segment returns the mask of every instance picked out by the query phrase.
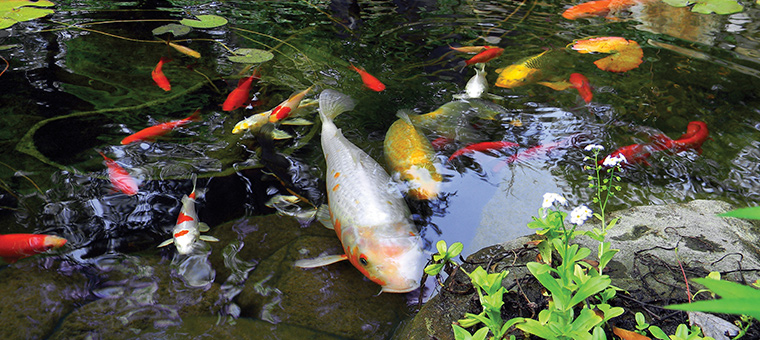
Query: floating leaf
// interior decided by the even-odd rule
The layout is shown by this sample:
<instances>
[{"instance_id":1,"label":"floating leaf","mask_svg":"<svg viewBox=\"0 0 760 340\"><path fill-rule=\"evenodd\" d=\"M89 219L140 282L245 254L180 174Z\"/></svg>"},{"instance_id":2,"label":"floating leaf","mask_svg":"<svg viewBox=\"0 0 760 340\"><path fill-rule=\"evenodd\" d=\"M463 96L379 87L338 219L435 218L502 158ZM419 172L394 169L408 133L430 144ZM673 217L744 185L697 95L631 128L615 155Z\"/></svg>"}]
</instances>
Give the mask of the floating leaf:
<instances>
[{"instance_id":1,"label":"floating leaf","mask_svg":"<svg viewBox=\"0 0 760 340\"><path fill-rule=\"evenodd\" d=\"M662 0L666 3L675 7L683 7L694 4L692 11L698 13L709 14L714 12L717 14L730 14L740 12L744 9L741 4L734 0L695 0L697 1L689 0Z\"/></svg>"},{"instance_id":2,"label":"floating leaf","mask_svg":"<svg viewBox=\"0 0 760 340\"><path fill-rule=\"evenodd\" d=\"M196 17L200 20L185 19L181 19L180 24L181 24L197 28L212 28L221 26L225 25L228 21L223 17L215 15L199 15Z\"/></svg>"},{"instance_id":3,"label":"floating leaf","mask_svg":"<svg viewBox=\"0 0 760 340\"><path fill-rule=\"evenodd\" d=\"M732 210L724 213L718 214L718 216L727 217L743 218L748 219L760 220L760 205L759 207L755 207L743 208Z\"/></svg>"},{"instance_id":4,"label":"floating leaf","mask_svg":"<svg viewBox=\"0 0 760 340\"><path fill-rule=\"evenodd\" d=\"M609 56L595 61L594 64L600 69L612 72L624 72L636 68L642 63L643 51L637 42L620 37L601 37L595 38L580 40L573 43L571 48L581 53L590 53L594 52L603 53L613 53Z\"/></svg>"},{"instance_id":5,"label":"floating leaf","mask_svg":"<svg viewBox=\"0 0 760 340\"><path fill-rule=\"evenodd\" d=\"M234 56L230 56L229 59L230 61L238 63L245 63L249 64L262 63L272 59L274 56L271 52L263 50L258 49L246 48L236 49Z\"/></svg>"},{"instance_id":6,"label":"floating leaf","mask_svg":"<svg viewBox=\"0 0 760 340\"><path fill-rule=\"evenodd\" d=\"M175 24L171 23L173 24L169 24L155 28L152 32L153 35L159 35L167 33L171 33L175 37L181 36L188 33L193 29L190 27L185 25Z\"/></svg>"},{"instance_id":7,"label":"floating leaf","mask_svg":"<svg viewBox=\"0 0 760 340\"><path fill-rule=\"evenodd\" d=\"M9 27L18 22L26 21L39 18L55 12L51 9L37 8L40 7L47 7L54 6L54 3L44 0L37 1L19 0L5 0L0 2L0 30ZM25 7L27 6L35 6L33 7Z\"/></svg>"}]
</instances>

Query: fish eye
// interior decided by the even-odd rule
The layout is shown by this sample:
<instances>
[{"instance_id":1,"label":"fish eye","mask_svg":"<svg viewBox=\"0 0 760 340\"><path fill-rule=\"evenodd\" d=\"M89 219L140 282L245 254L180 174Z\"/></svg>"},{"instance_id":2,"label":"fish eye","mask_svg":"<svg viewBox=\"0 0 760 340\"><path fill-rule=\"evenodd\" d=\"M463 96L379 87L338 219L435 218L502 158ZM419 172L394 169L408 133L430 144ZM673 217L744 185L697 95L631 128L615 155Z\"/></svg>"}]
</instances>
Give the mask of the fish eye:
<instances>
[{"instance_id":1,"label":"fish eye","mask_svg":"<svg viewBox=\"0 0 760 340\"><path fill-rule=\"evenodd\" d=\"M366 255L365 255L362 254L359 258L359 263L363 266L367 266L369 264Z\"/></svg>"}]
</instances>

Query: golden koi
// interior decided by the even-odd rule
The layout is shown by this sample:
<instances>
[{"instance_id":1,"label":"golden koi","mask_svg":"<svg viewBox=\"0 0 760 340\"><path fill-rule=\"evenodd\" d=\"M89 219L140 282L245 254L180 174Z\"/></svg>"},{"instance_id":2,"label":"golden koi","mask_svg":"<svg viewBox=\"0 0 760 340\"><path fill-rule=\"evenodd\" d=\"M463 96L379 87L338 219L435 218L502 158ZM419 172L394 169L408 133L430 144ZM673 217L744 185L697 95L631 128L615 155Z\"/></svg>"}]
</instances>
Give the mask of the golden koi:
<instances>
[{"instance_id":1,"label":"golden koi","mask_svg":"<svg viewBox=\"0 0 760 340\"><path fill-rule=\"evenodd\" d=\"M353 108L355 104L349 96L333 90L325 90L319 95L320 116L322 120L321 143L327 166L326 181L330 220L325 222L329 228L333 228L341 241L345 254L296 261L296 267L312 268L344 260L348 260L369 279L382 286L382 292L404 293L419 288L425 257L422 248L422 241L411 220L411 214L402 196L384 169L365 152L346 139L333 122L334 117Z\"/></svg>"},{"instance_id":2,"label":"golden koi","mask_svg":"<svg viewBox=\"0 0 760 340\"><path fill-rule=\"evenodd\" d=\"M514 88L535 82L541 79L544 60L543 60L548 51L545 51L537 55L522 59L516 63L505 68L496 70L499 74L495 86L507 88Z\"/></svg>"},{"instance_id":3,"label":"golden koi","mask_svg":"<svg viewBox=\"0 0 760 340\"><path fill-rule=\"evenodd\" d=\"M392 174L409 186L408 194L414 198L424 200L435 199L441 190L442 175L440 174L432 144L423 133L414 126L406 113L398 112L399 119L391 125L386 134L384 142L384 155Z\"/></svg>"}]
</instances>

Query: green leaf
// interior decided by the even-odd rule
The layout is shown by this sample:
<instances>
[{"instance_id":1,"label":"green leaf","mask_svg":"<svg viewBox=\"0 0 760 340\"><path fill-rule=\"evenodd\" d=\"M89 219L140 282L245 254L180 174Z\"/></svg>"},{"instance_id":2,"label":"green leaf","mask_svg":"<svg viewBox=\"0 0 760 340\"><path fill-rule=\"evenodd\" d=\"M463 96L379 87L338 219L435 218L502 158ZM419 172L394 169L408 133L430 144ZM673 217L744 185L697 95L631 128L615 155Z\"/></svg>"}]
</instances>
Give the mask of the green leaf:
<instances>
[{"instance_id":1,"label":"green leaf","mask_svg":"<svg viewBox=\"0 0 760 340\"><path fill-rule=\"evenodd\" d=\"M453 258L457 256L462 252L463 248L463 244L460 242L454 242L456 243L452 244L448 251L449 255L449 258Z\"/></svg>"},{"instance_id":2,"label":"green leaf","mask_svg":"<svg viewBox=\"0 0 760 340\"><path fill-rule=\"evenodd\" d=\"M436 243L436 247L437 249L439 254L446 254L447 252L447 245L445 241L446 240L440 240ZM236 53L238 53L237 50Z\"/></svg>"},{"instance_id":3,"label":"green leaf","mask_svg":"<svg viewBox=\"0 0 760 340\"><path fill-rule=\"evenodd\" d=\"M226 25L228 21L223 17L215 15L199 15L196 17L200 20L185 19L181 19L180 24L181 24L197 28L212 28L221 26Z\"/></svg>"},{"instance_id":4,"label":"green leaf","mask_svg":"<svg viewBox=\"0 0 760 340\"><path fill-rule=\"evenodd\" d=\"M472 340L482 340L486 339L487 334L489 329L485 327L482 327L472 335Z\"/></svg>"},{"instance_id":5,"label":"green leaf","mask_svg":"<svg viewBox=\"0 0 760 340\"><path fill-rule=\"evenodd\" d=\"M754 298L722 298L724 299L699 301L685 304L680 304L667 306L665 308L688 311L695 311L719 313L734 314L740 315L742 314L749 315L760 320L760 299Z\"/></svg>"},{"instance_id":6,"label":"green leaf","mask_svg":"<svg viewBox=\"0 0 760 340\"><path fill-rule=\"evenodd\" d=\"M18 22L26 21L39 18L55 12L51 9L37 8L40 7L46 7L55 6L52 2L43 0L35 2L24 0L5 0L0 2L0 30L9 27ZM33 7L25 7L27 6L35 6Z\"/></svg>"},{"instance_id":7,"label":"green leaf","mask_svg":"<svg viewBox=\"0 0 760 340\"><path fill-rule=\"evenodd\" d=\"M605 275L597 277L591 278L579 287L576 293L569 302L569 306L574 306L587 298L600 292L610 286L611 282L609 277Z\"/></svg>"},{"instance_id":8,"label":"green leaf","mask_svg":"<svg viewBox=\"0 0 760 340\"><path fill-rule=\"evenodd\" d=\"M660 328L657 326L650 326L648 329L651 334L656 338L662 340L668 340L670 339L666 333Z\"/></svg>"},{"instance_id":9,"label":"green leaf","mask_svg":"<svg viewBox=\"0 0 760 340\"><path fill-rule=\"evenodd\" d=\"M725 298L745 298L760 299L760 290L734 282L729 281L717 280L706 278L694 278L692 281L703 285L718 295Z\"/></svg>"},{"instance_id":10,"label":"green leaf","mask_svg":"<svg viewBox=\"0 0 760 340\"><path fill-rule=\"evenodd\" d=\"M555 339L558 335L551 331L549 328L535 320L531 319L524 319L524 323L519 323L515 325L518 329L545 339Z\"/></svg>"},{"instance_id":11,"label":"green leaf","mask_svg":"<svg viewBox=\"0 0 760 340\"><path fill-rule=\"evenodd\" d=\"M0 12L10 11L14 9L26 6L45 7L51 7L55 5L54 3L46 0L35 1L25 0L4 0L0 2Z\"/></svg>"},{"instance_id":12,"label":"green leaf","mask_svg":"<svg viewBox=\"0 0 760 340\"><path fill-rule=\"evenodd\" d=\"M739 3L734 0L708 0L706 1L699 1L692 9L693 12L705 14L709 14L713 12L717 14L730 14L740 12L744 9Z\"/></svg>"},{"instance_id":13,"label":"green leaf","mask_svg":"<svg viewBox=\"0 0 760 340\"><path fill-rule=\"evenodd\" d=\"M192 28L188 26L184 25L176 24L169 24L155 28L152 32L153 35L159 35L167 33L171 33L175 37L181 36L191 32Z\"/></svg>"},{"instance_id":14,"label":"green leaf","mask_svg":"<svg viewBox=\"0 0 760 340\"><path fill-rule=\"evenodd\" d=\"M228 59L233 62L251 64L262 63L272 59L274 56L271 52L263 50L258 49L246 48L236 49L234 56L229 56Z\"/></svg>"},{"instance_id":15,"label":"green leaf","mask_svg":"<svg viewBox=\"0 0 760 340\"><path fill-rule=\"evenodd\" d=\"M440 273L444 265L445 264L439 263L435 263L437 264L432 264L427 266L424 270L424 272L431 276L434 276Z\"/></svg>"},{"instance_id":16,"label":"green leaf","mask_svg":"<svg viewBox=\"0 0 760 340\"><path fill-rule=\"evenodd\" d=\"M750 219L760 220L760 206L756 207L742 208L733 210L717 215L723 217L730 217Z\"/></svg>"},{"instance_id":17,"label":"green leaf","mask_svg":"<svg viewBox=\"0 0 760 340\"><path fill-rule=\"evenodd\" d=\"M574 331L579 332L586 333L594 327L602 322L603 318L599 316L593 311L587 308L583 308L580 312L577 318L572 322L571 326Z\"/></svg>"}]
</instances>

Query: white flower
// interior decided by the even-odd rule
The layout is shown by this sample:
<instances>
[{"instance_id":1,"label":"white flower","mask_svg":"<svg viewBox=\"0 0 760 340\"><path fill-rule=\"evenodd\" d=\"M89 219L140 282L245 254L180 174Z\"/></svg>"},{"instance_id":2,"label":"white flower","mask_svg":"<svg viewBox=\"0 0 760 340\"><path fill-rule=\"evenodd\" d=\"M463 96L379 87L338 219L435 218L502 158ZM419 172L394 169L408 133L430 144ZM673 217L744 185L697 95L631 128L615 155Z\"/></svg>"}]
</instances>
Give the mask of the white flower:
<instances>
[{"instance_id":1,"label":"white flower","mask_svg":"<svg viewBox=\"0 0 760 340\"><path fill-rule=\"evenodd\" d=\"M627 163L627 159L625 157L622 153L617 153L615 156L611 155L609 155L604 159L603 164L604 166L609 167L614 167L622 163Z\"/></svg>"},{"instance_id":2,"label":"white flower","mask_svg":"<svg viewBox=\"0 0 760 340\"><path fill-rule=\"evenodd\" d=\"M544 208L548 208L552 206L554 202L558 202L563 205L567 202L565 198L558 194L554 193L545 193L543 196L544 200L542 204L543 209Z\"/></svg>"},{"instance_id":3,"label":"white flower","mask_svg":"<svg viewBox=\"0 0 760 340\"><path fill-rule=\"evenodd\" d=\"M589 144L584 149L585 151L589 151L600 150L598 151L604 150L604 147L602 145L594 144Z\"/></svg>"},{"instance_id":4,"label":"white flower","mask_svg":"<svg viewBox=\"0 0 760 340\"><path fill-rule=\"evenodd\" d=\"M571 217L570 222L579 226L581 225L589 218L593 215L592 211L585 205L581 205L572 210L570 214Z\"/></svg>"}]
</instances>

